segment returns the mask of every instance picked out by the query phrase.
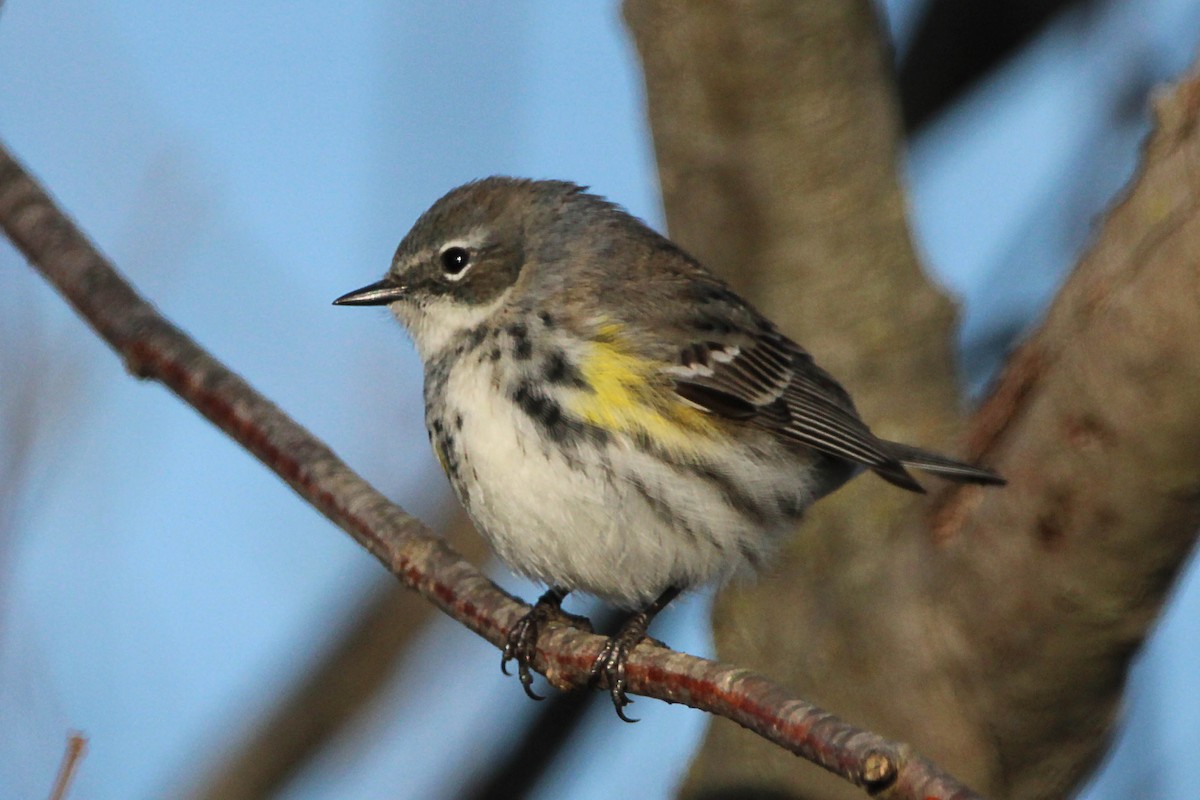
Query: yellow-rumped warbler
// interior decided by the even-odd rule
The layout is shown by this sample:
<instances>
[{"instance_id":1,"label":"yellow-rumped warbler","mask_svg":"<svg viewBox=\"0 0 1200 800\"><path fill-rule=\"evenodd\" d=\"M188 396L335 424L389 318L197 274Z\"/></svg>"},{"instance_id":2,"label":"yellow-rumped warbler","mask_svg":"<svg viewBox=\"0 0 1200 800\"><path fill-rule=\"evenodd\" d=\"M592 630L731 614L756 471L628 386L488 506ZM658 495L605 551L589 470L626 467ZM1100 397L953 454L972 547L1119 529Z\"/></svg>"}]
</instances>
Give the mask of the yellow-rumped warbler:
<instances>
[{"instance_id":1,"label":"yellow-rumped warbler","mask_svg":"<svg viewBox=\"0 0 1200 800\"><path fill-rule=\"evenodd\" d=\"M918 468L957 481L1002 485L996 473L876 437L860 419L847 392L771 322L678 247L617 206L573 183L493 177L454 188L424 213L400 244L384 279L335 300L340 305L387 305L408 329L425 367L426 422L431 443L461 502L500 557L513 569L550 587L511 634L501 665L515 658L524 690L533 697L529 667L541 625L556 615L566 594L580 590L634 612L594 664L593 675L605 674L618 713L623 717L626 654L644 638L651 619L681 591L760 567L810 504L866 468L906 490L923 491L905 467Z\"/></svg>"}]
</instances>

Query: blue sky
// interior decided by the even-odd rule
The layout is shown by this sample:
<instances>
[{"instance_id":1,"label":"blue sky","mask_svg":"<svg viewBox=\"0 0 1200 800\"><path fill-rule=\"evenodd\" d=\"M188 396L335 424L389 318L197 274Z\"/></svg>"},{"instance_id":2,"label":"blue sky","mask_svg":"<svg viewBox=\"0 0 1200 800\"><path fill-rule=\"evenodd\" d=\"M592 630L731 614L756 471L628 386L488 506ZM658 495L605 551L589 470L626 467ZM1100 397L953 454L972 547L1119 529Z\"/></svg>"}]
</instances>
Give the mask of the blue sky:
<instances>
[{"instance_id":1,"label":"blue sky","mask_svg":"<svg viewBox=\"0 0 1200 800\"><path fill-rule=\"evenodd\" d=\"M450 497L425 445L417 358L387 315L332 308L330 299L381 275L399 236L432 199L463 180L494 173L569 178L589 185L657 225L662 222L636 64L614 4L414 2L204 4L7 0L0 15L0 134L151 301L407 508L434 522ZM74 797L172 797L319 654L382 577L377 564L205 422L159 387L128 379L117 361L6 245L0 247L0 411L36 407L22 490L0 515L0 721L0 797L44 796L70 728L85 729L91 742ZM917 237L933 272L964 301L964 351L1036 316L1093 228L1093 221L1130 173L1146 122L1126 100L1139 81L1166 79L1184 69L1200 36L1200 12L1185 0L1104 3L1096 14L1067 18L912 144L908 172ZM453 790L447 781L502 755L492 744L533 709L513 682L499 674L497 652L447 621L424 632L383 700L289 789L293 798L440 797ZM1188 794L1190 754L1200 743L1200 708L1187 690L1200 598L1188 579L1135 674L1126 736L1090 798L1119 797L1152 775L1166 797ZM556 769L543 796L667 796L705 724L701 714L641 700L638 727L595 716ZM682 649L706 652L705 597L667 613L656 632ZM966 366L976 385L992 365L985 349ZM0 429L0 455L20 443L16 426ZM535 591L496 569L497 578L528 597ZM901 29L912 4L887 3Z\"/></svg>"}]
</instances>

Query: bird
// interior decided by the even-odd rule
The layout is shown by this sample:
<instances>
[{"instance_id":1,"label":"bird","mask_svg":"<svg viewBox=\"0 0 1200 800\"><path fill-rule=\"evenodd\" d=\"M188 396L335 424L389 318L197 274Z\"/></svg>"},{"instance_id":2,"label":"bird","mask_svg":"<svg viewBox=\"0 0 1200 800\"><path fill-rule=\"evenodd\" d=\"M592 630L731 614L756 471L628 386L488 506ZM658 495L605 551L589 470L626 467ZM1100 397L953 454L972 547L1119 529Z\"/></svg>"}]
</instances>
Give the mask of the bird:
<instances>
[{"instance_id":1,"label":"bird","mask_svg":"<svg viewBox=\"0 0 1200 800\"><path fill-rule=\"evenodd\" d=\"M958 482L1003 486L997 472L873 435L844 388L768 318L677 245L618 205L572 182L492 176L453 188L422 214L403 238L383 279L335 299L342 306L386 306L407 330L424 367L425 424L436 457L473 522L503 563L548 588L508 634L501 661L503 671L515 660L522 688L535 700L531 667L539 634L551 620L568 618L561 605L570 593L590 594L628 614L592 665L593 681L604 679L618 716L628 722L626 662L657 614L682 592L763 570L810 505L865 471L907 491L924 492L910 468Z\"/></svg>"}]
</instances>

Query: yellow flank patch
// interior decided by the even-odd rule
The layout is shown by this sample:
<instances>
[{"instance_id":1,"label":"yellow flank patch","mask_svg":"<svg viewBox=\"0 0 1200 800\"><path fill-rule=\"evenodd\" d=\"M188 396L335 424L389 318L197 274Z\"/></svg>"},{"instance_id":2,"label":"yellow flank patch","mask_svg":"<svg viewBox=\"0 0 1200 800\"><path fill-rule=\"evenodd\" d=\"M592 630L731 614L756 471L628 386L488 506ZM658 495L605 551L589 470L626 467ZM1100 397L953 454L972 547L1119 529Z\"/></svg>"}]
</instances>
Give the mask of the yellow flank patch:
<instances>
[{"instance_id":1,"label":"yellow flank patch","mask_svg":"<svg viewBox=\"0 0 1200 800\"><path fill-rule=\"evenodd\" d=\"M572 411L586 422L609 432L644 435L658 446L680 453L699 453L710 442L717 429L703 412L685 403L661 383L660 370L667 365L637 357L622 345L619 325L607 323L600 326L589 350L579 363L580 373L590 390L580 390L569 404Z\"/></svg>"},{"instance_id":2,"label":"yellow flank patch","mask_svg":"<svg viewBox=\"0 0 1200 800\"><path fill-rule=\"evenodd\" d=\"M619 324L610 322L601 324L597 329L595 336L595 341L611 345L616 345L619 340L621 329Z\"/></svg>"},{"instance_id":3,"label":"yellow flank patch","mask_svg":"<svg viewBox=\"0 0 1200 800\"><path fill-rule=\"evenodd\" d=\"M434 453L444 473L448 477L450 477L450 473L447 460L440 443L437 439L433 439L431 443L433 447Z\"/></svg>"}]
</instances>

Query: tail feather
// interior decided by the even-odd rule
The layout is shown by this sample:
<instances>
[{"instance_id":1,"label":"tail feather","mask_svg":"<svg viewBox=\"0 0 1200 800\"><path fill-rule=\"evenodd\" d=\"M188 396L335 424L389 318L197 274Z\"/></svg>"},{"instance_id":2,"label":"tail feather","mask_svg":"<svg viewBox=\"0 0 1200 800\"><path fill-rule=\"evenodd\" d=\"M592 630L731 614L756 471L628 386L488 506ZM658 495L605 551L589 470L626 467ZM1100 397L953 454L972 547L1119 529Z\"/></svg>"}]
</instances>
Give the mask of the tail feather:
<instances>
[{"instance_id":1,"label":"tail feather","mask_svg":"<svg viewBox=\"0 0 1200 800\"><path fill-rule=\"evenodd\" d=\"M885 442L889 451L900 464L925 471L953 481L986 485L1004 486L1007 481L994 471L981 467L971 465L911 446L892 442Z\"/></svg>"},{"instance_id":2,"label":"tail feather","mask_svg":"<svg viewBox=\"0 0 1200 800\"><path fill-rule=\"evenodd\" d=\"M926 491L905 468L899 459L870 466L872 470L877 475L892 484L913 492L924 494Z\"/></svg>"}]
</instances>

